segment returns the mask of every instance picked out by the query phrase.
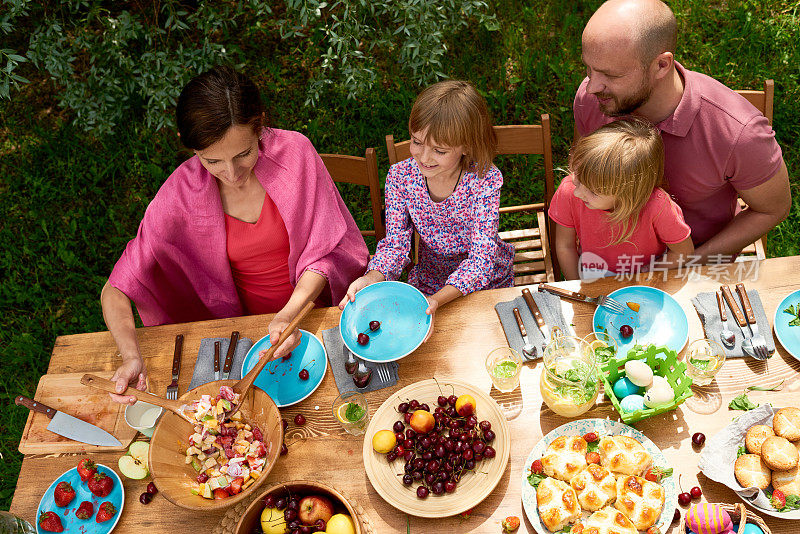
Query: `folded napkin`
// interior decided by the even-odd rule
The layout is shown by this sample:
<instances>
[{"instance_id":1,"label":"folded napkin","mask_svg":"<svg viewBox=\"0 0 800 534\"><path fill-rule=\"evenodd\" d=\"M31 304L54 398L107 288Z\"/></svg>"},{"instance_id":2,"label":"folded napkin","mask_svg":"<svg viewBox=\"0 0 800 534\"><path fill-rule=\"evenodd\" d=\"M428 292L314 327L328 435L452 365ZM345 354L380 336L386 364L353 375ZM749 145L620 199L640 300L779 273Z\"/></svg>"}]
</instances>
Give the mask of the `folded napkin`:
<instances>
[{"instance_id":1,"label":"folded napkin","mask_svg":"<svg viewBox=\"0 0 800 534\"><path fill-rule=\"evenodd\" d=\"M764 491L754 487L746 488L741 486L736 479L734 473L734 464L737 458L738 449L743 443L748 428L757 424L772 426L772 420L774 413L772 406L768 404L764 404L759 407L746 412L706 442L698 463L698 467L707 477L728 487L754 506L769 510L773 509Z\"/></svg>"},{"instance_id":2,"label":"folded napkin","mask_svg":"<svg viewBox=\"0 0 800 534\"><path fill-rule=\"evenodd\" d=\"M198 355L189 389L193 389L200 385L216 380L214 369L214 342L220 341L220 378L222 378L222 370L230 342L230 338L205 338L201 340ZM242 367L246 354L253 345L253 341L246 337L239 339L234 355L229 376L228 378L238 380L242 377Z\"/></svg>"},{"instance_id":3,"label":"folded napkin","mask_svg":"<svg viewBox=\"0 0 800 534\"><path fill-rule=\"evenodd\" d=\"M738 325L727 302L723 299L723 303L726 307L727 327L736 334L736 341L734 347L729 349L722 344L720 336L722 326L715 294L714 292L702 292L690 300L693 304L704 327L707 339L712 339L721 346L727 358L741 358L749 356L743 352L741 344L744 338L742 330ZM758 293L755 289L747 292L758 325L759 333L765 337L768 351L771 355L775 350L775 344L772 334L772 330ZM738 295L734 292L734 299L742 310ZM750 332L748 328L744 327L749 337Z\"/></svg>"},{"instance_id":4,"label":"folded napkin","mask_svg":"<svg viewBox=\"0 0 800 534\"><path fill-rule=\"evenodd\" d=\"M522 349L524 345L521 333L513 313L513 308L518 308L530 342L537 347L537 357L543 357L542 345L550 341L545 340L525 300L521 295L510 301L500 302L495 305L495 309L505 333L509 346L518 352L523 359L525 359ZM551 330L553 326L558 326L566 334L570 336L573 332L563 314L560 298L549 293L532 290L531 295L538 306L546 325L550 326Z\"/></svg>"},{"instance_id":5,"label":"folded napkin","mask_svg":"<svg viewBox=\"0 0 800 534\"><path fill-rule=\"evenodd\" d=\"M341 393L356 391L364 393L395 385L398 379L398 362L390 362L378 364L364 360L365 365L372 370L372 376L365 388L357 388L353 380L353 375L348 374L345 368L349 350L344 344L338 327L322 331L323 341L338 390ZM389 380L383 381L377 371L378 366L385 366L389 372Z\"/></svg>"}]
</instances>

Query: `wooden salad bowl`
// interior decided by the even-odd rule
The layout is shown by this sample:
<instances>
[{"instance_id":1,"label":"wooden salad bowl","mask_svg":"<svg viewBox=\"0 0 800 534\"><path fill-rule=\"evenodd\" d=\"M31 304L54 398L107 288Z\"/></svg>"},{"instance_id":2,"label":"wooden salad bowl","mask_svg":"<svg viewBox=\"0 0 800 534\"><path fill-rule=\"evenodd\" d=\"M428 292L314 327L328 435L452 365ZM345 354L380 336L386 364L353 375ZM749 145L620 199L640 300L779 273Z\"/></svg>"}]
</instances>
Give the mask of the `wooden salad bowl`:
<instances>
[{"instance_id":1,"label":"wooden salad bowl","mask_svg":"<svg viewBox=\"0 0 800 534\"><path fill-rule=\"evenodd\" d=\"M264 499L268 494L273 494L277 497L289 495L303 497L309 495L319 495L327 497L333 502L335 513L346 513L352 518L355 529L355 534L372 534L372 529L363 527L359 515L356 511L357 507L353 505L339 492L335 489L319 482L307 480L298 480L282 483L278 483L268 488L255 498L242 515L235 528L234 534L251 534L257 528L260 533L260 520L261 514L264 509ZM358 508L363 514L363 509Z\"/></svg>"},{"instance_id":2,"label":"wooden salad bowl","mask_svg":"<svg viewBox=\"0 0 800 534\"><path fill-rule=\"evenodd\" d=\"M244 422L257 427L262 431L267 452L266 461L260 476L251 486L237 494L224 499L206 499L190 492L197 482L197 473L191 465L185 463L185 452L188 446L189 436L194 433L194 428L189 422L173 412L165 411L158 423L150 442L149 457L149 465L152 478L159 490L169 501L183 508L204 511L225 509L241 501L256 490L265 480L277 461L283 441L283 431L280 412L271 397L258 388L252 388L242 402L241 411ZM238 380L218 380L199 386L181 396L180 401L190 402L205 394L216 397L221 386L234 386Z\"/></svg>"}]
</instances>

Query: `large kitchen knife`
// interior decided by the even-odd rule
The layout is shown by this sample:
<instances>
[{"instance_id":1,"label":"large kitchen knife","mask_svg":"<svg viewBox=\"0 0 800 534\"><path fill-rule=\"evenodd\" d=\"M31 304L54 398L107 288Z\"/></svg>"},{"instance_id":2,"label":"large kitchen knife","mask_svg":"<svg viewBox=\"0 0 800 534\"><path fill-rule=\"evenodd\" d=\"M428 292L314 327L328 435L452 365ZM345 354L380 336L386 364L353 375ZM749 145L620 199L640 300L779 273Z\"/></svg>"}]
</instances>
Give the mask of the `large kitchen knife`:
<instances>
[{"instance_id":1,"label":"large kitchen knife","mask_svg":"<svg viewBox=\"0 0 800 534\"><path fill-rule=\"evenodd\" d=\"M26 407L30 410L41 413L48 417L52 421L48 424L47 429L66 438L97 446L105 446L122 447L121 442L108 432L96 426L31 399L20 395L15 398L15 404Z\"/></svg>"}]
</instances>

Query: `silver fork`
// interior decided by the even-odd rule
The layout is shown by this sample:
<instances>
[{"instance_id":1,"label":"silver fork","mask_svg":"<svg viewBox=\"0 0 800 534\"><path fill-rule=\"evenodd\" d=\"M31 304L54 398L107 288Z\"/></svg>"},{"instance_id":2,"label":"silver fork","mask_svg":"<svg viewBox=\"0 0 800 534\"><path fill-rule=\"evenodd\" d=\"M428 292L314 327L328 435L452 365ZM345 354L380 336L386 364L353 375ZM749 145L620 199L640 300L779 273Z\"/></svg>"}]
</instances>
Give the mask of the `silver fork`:
<instances>
[{"instance_id":1,"label":"silver fork","mask_svg":"<svg viewBox=\"0 0 800 534\"><path fill-rule=\"evenodd\" d=\"M183 334L177 334L175 340L174 355L172 369L172 380L166 390L166 398L170 400L176 400L178 397L178 380L179 376L183 341Z\"/></svg>"},{"instance_id":2,"label":"silver fork","mask_svg":"<svg viewBox=\"0 0 800 534\"><path fill-rule=\"evenodd\" d=\"M736 302L730 289L726 284L720 287L724 298L731 310L735 320L742 334L742 344L741 342L742 351L749 356L759 360L763 359L760 354L756 352L752 342L753 334L752 329L749 325L748 321L740 308Z\"/></svg>"},{"instance_id":3,"label":"silver fork","mask_svg":"<svg viewBox=\"0 0 800 534\"><path fill-rule=\"evenodd\" d=\"M388 364L381 364L377 366L377 370L379 378L384 382L388 382L389 378L389 375Z\"/></svg>"},{"instance_id":4,"label":"silver fork","mask_svg":"<svg viewBox=\"0 0 800 534\"><path fill-rule=\"evenodd\" d=\"M625 307L617 301L610 297L603 295L596 297L590 297L584 294L575 292L547 284L540 284L538 287L539 291L546 291L561 297L582 302L590 303L597 306L601 306L616 314L623 314L625 311Z\"/></svg>"},{"instance_id":5,"label":"silver fork","mask_svg":"<svg viewBox=\"0 0 800 534\"><path fill-rule=\"evenodd\" d=\"M767 348L765 337L760 333L754 312L746 290L742 283L736 284L736 290L740 298L746 319L751 330L752 336L751 340L754 352L757 358L763 360L771 357Z\"/></svg>"}]
</instances>

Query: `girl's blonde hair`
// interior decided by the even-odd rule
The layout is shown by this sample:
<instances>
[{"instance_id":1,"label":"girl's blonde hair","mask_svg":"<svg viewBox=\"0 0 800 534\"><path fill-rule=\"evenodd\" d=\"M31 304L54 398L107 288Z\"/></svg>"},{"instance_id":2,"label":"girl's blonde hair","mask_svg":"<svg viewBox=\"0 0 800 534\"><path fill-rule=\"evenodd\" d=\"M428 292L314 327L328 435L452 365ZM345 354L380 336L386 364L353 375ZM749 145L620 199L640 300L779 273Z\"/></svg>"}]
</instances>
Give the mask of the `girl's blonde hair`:
<instances>
[{"instance_id":1,"label":"girl's blonde hair","mask_svg":"<svg viewBox=\"0 0 800 534\"><path fill-rule=\"evenodd\" d=\"M648 122L634 117L613 122L578 140L571 149L569 157L569 169L579 182L593 193L615 197L614 208L608 220L614 225L609 246L627 241L635 230L640 212L649 199L654 189L664 184L664 152L662 139L659 132Z\"/></svg>"},{"instance_id":2,"label":"girl's blonde hair","mask_svg":"<svg viewBox=\"0 0 800 534\"><path fill-rule=\"evenodd\" d=\"M440 144L452 147L462 146L466 155L462 157L461 168L465 170L474 164L480 178L490 169L496 150L497 142L485 100L469 81L447 80L432 85L424 89L414 102L409 119L409 133L419 132L427 128L427 138L423 142L430 140Z\"/></svg>"}]
</instances>

